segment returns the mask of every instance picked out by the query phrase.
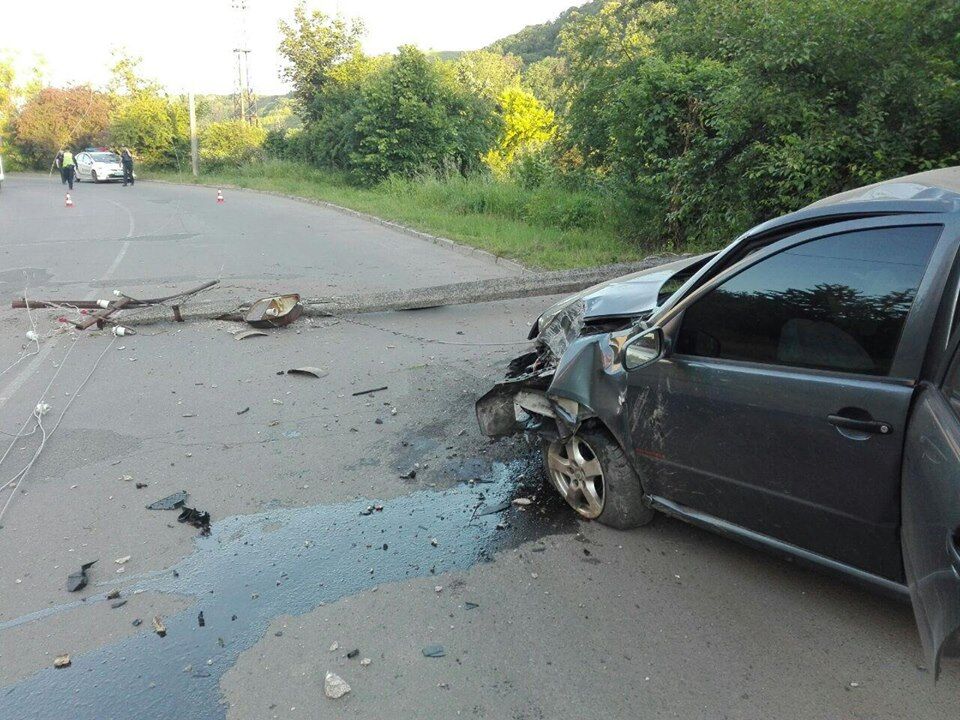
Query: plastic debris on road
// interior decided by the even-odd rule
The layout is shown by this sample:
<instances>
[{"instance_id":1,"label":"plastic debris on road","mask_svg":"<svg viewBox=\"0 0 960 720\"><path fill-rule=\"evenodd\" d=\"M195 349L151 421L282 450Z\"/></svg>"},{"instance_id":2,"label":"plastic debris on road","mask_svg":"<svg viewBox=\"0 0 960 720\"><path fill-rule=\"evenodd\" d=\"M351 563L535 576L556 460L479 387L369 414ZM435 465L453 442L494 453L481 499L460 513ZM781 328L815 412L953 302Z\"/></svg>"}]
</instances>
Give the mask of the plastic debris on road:
<instances>
[{"instance_id":1,"label":"plastic debris on road","mask_svg":"<svg viewBox=\"0 0 960 720\"><path fill-rule=\"evenodd\" d=\"M81 565L80 570L69 575L67 579L67 590L70 592L75 592L81 590L86 586L88 581L87 572L97 561L97 560Z\"/></svg>"}]
</instances>

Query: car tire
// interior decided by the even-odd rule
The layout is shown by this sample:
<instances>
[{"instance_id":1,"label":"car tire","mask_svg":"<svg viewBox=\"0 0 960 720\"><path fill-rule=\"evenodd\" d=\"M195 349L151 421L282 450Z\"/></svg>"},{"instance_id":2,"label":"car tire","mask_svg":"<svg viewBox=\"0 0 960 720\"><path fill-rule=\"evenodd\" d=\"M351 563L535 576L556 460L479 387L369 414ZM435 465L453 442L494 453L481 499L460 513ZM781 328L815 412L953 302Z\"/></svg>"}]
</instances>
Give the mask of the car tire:
<instances>
[{"instance_id":1,"label":"car tire","mask_svg":"<svg viewBox=\"0 0 960 720\"><path fill-rule=\"evenodd\" d=\"M591 423L581 427L575 435L564 441L543 441L543 455L546 474L552 485L580 516L617 529L630 529L648 524L655 518L655 511L644 504L641 480L629 462L625 453L613 436L602 425ZM597 469L602 490L597 492ZM578 473L572 466L581 465Z\"/></svg>"},{"instance_id":2,"label":"car tire","mask_svg":"<svg viewBox=\"0 0 960 720\"><path fill-rule=\"evenodd\" d=\"M99 182L98 177L96 171L92 169L91 174L91 179L94 184L100 183Z\"/></svg>"}]
</instances>

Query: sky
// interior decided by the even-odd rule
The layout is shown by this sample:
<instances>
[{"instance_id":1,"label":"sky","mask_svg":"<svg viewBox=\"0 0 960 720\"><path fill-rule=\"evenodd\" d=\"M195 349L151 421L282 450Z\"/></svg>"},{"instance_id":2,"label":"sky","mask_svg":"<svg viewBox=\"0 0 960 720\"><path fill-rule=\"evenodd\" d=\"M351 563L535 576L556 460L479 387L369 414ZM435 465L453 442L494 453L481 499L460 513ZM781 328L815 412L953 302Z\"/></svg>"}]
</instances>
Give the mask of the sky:
<instances>
[{"instance_id":1,"label":"sky","mask_svg":"<svg viewBox=\"0 0 960 720\"><path fill-rule=\"evenodd\" d=\"M246 2L247 34L253 91L261 96L289 90L278 77L280 62L276 49L279 42L278 20L291 17L297 0L15 0L7 0L0 9L0 56L13 55L19 71L25 75L40 56L45 62L45 79L52 85L82 84L105 85L113 49L122 48L143 58L143 74L159 81L172 92L231 93L236 75L233 49L239 45L240 29L233 3ZM367 29L363 48L372 55L392 51L401 44L415 44L426 50L466 50L480 48L525 26L550 20L569 6L582 4L584 0L486 0L480 2L457 0L308 0L308 7L363 20Z\"/></svg>"}]
</instances>

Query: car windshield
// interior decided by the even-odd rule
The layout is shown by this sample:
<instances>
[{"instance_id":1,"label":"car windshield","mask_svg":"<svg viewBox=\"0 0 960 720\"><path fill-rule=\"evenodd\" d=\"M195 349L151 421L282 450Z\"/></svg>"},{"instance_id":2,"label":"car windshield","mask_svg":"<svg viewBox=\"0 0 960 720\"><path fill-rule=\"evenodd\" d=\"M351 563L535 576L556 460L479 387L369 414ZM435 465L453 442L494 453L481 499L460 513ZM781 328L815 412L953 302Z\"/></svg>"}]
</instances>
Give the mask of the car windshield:
<instances>
[{"instance_id":1,"label":"car windshield","mask_svg":"<svg viewBox=\"0 0 960 720\"><path fill-rule=\"evenodd\" d=\"M104 152L96 152L90 154L94 162L109 163L116 163L120 162L120 157L114 153Z\"/></svg>"}]
</instances>

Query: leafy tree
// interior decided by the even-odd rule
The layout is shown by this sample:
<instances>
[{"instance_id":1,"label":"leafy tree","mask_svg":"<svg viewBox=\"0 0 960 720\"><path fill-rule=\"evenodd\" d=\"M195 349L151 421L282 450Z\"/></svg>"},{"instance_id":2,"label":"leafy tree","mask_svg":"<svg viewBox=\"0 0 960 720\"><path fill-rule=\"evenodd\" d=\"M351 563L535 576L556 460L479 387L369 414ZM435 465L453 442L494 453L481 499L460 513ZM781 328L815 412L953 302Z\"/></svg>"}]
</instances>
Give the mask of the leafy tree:
<instances>
[{"instance_id":1,"label":"leafy tree","mask_svg":"<svg viewBox=\"0 0 960 720\"><path fill-rule=\"evenodd\" d=\"M7 58L0 58L0 154L7 148L13 128L13 121L16 108L15 102L16 92L14 66L12 60Z\"/></svg>"},{"instance_id":2,"label":"leafy tree","mask_svg":"<svg viewBox=\"0 0 960 720\"><path fill-rule=\"evenodd\" d=\"M622 206L632 209L634 232L676 243L725 241L751 224L797 208L824 195L896 175L960 161L960 5L949 0L860 0L810 0L804 3L772 3L767 0L677 0L676 5L624 0L608 3L598 15L567 27L563 34L563 52L569 64L567 128L563 138L597 174L624 194Z\"/></svg>"},{"instance_id":3,"label":"leafy tree","mask_svg":"<svg viewBox=\"0 0 960 720\"><path fill-rule=\"evenodd\" d=\"M558 57L550 56L530 65L524 70L522 83L524 87L528 89L541 101L548 107L556 111L561 110L563 105L563 88L569 80L569 76L566 59Z\"/></svg>"},{"instance_id":4,"label":"leafy tree","mask_svg":"<svg viewBox=\"0 0 960 720\"><path fill-rule=\"evenodd\" d=\"M35 168L45 168L50 166L56 153L63 148L77 149L92 144L100 144L105 141L109 122L110 100L107 95L85 86L63 89L46 87L25 103L14 124L17 145L27 163Z\"/></svg>"},{"instance_id":5,"label":"leafy tree","mask_svg":"<svg viewBox=\"0 0 960 720\"><path fill-rule=\"evenodd\" d=\"M306 121L319 120L324 113L323 94L336 67L360 54L360 40L364 32L363 24L356 20L349 22L341 17L332 18L319 10L308 12L305 2L301 1L295 9L292 24L282 20L279 25L282 39L278 49L288 64L281 70L281 77L291 83L294 88L293 94Z\"/></svg>"},{"instance_id":6,"label":"leafy tree","mask_svg":"<svg viewBox=\"0 0 960 720\"><path fill-rule=\"evenodd\" d=\"M454 64L457 79L465 90L479 97L493 101L506 89L519 84L522 61L519 57L512 55L504 55L484 50L480 50L463 54Z\"/></svg>"},{"instance_id":7,"label":"leafy tree","mask_svg":"<svg viewBox=\"0 0 960 720\"><path fill-rule=\"evenodd\" d=\"M536 25L531 25L512 35L495 42L488 49L498 53L519 55L525 63L533 64L547 57L557 56L560 44L560 37L564 29L571 23L582 17L598 13L608 0L593 0L578 7L572 7L562 13L553 21Z\"/></svg>"},{"instance_id":8,"label":"leafy tree","mask_svg":"<svg viewBox=\"0 0 960 720\"><path fill-rule=\"evenodd\" d=\"M188 111L183 100L144 92L125 99L115 113L110 125L109 134L111 143L119 147L129 147L143 164L158 166L181 166L189 154L189 124Z\"/></svg>"},{"instance_id":9,"label":"leafy tree","mask_svg":"<svg viewBox=\"0 0 960 720\"><path fill-rule=\"evenodd\" d=\"M378 74L364 86L354 129L357 135L356 150L351 153L351 164L364 182L375 183L391 175L410 177L423 172L444 173L451 165L461 172L467 172L478 165L480 156L495 135L496 127L491 107L459 91L446 80L436 61L412 46L404 46L384 72Z\"/></svg>"},{"instance_id":10,"label":"leafy tree","mask_svg":"<svg viewBox=\"0 0 960 720\"><path fill-rule=\"evenodd\" d=\"M498 175L505 175L520 155L533 153L541 149L553 136L556 130L554 113L546 108L530 93L517 87L505 89L498 97L498 103L503 120L503 128L495 146L484 155L484 162Z\"/></svg>"},{"instance_id":11,"label":"leafy tree","mask_svg":"<svg viewBox=\"0 0 960 720\"><path fill-rule=\"evenodd\" d=\"M118 52L108 87L111 93L113 108L109 131L110 144L120 147L129 147L143 164L157 166L181 166L185 161L189 148L189 128L188 111L183 99L168 96L159 84L143 77L140 68L142 59Z\"/></svg>"},{"instance_id":12,"label":"leafy tree","mask_svg":"<svg viewBox=\"0 0 960 720\"><path fill-rule=\"evenodd\" d=\"M204 163L214 167L237 166L262 159L262 150L268 133L260 127L238 120L231 120L222 122L212 123L205 128L200 137L200 155Z\"/></svg>"},{"instance_id":13,"label":"leafy tree","mask_svg":"<svg viewBox=\"0 0 960 720\"><path fill-rule=\"evenodd\" d=\"M372 79L385 71L393 60L388 56L368 57L358 53L330 70L328 81L320 96L320 105L322 112L318 118L311 122L301 140L306 159L314 164L347 170L352 167L352 156L357 150L358 136L355 128L360 117L364 88Z\"/></svg>"}]
</instances>

